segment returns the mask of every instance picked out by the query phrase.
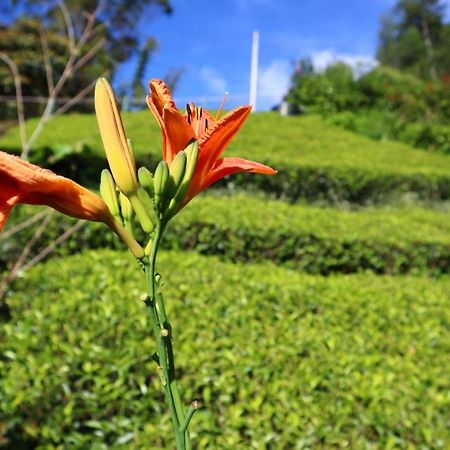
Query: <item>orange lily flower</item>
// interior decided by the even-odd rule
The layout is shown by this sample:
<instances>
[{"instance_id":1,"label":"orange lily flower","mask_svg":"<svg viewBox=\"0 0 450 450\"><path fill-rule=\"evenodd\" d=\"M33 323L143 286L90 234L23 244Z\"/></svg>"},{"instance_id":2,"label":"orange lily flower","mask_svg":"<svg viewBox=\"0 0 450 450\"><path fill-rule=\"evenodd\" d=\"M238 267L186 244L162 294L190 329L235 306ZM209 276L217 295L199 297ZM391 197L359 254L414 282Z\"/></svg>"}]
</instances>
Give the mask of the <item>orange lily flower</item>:
<instances>
[{"instance_id":1,"label":"orange lily flower","mask_svg":"<svg viewBox=\"0 0 450 450\"><path fill-rule=\"evenodd\" d=\"M187 109L184 115L179 112L172 98L170 91L164 82L154 78L150 83L150 94L147 98L147 104L159 123L162 133L163 150L162 155L164 160L170 165L177 153L182 150L193 140L198 140L199 146L199 154L196 168L188 190L179 208L186 205L192 198L215 182L229 175L240 172L248 172L272 175L276 174L275 170L265 165L256 162L234 157L220 157L228 144L241 127L251 111L251 106L244 106L236 108L217 120L209 113L201 108L197 108L194 104L187 105Z\"/></svg>"},{"instance_id":2,"label":"orange lily flower","mask_svg":"<svg viewBox=\"0 0 450 450\"><path fill-rule=\"evenodd\" d=\"M0 233L6 221L12 207L19 203L47 205L67 215L81 219L104 222L121 237L136 257L143 257L142 248L136 242L113 217L104 201L97 195L67 178L57 175L51 171L26 162L18 157L0 151Z\"/></svg>"}]
</instances>

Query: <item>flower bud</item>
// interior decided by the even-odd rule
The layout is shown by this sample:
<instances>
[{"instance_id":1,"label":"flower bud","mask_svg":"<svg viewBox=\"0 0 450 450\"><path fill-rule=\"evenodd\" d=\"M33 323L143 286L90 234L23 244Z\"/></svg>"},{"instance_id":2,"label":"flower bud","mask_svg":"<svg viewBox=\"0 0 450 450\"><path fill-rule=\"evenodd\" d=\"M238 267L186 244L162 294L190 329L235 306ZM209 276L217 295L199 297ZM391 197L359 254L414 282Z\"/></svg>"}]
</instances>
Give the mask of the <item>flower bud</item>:
<instances>
[{"instance_id":1,"label":"flower bud","mask_svg":"<svg viewBox=\"0 0 450 450\"><path fill-rule=\"evenodd\" d=\"M151 233L154 229L156 225L156 220L154 208L152 199L145 189L142 187L138 187L137 194L130 197L130 201L143 230L147 233Z\"/></svg>"},{"instance_id":2,"label":"flower bud","mask_svg":"<svg viewBox=\"0 0 450 450\"><path fill-rule=\"evenodd\" d=\"M119 198L121 209L121 214L125 222L131 222L133 218L133 209L131 203L127 197L121 192L119 194Z\"/></svg>"},{"instance_id":3,"label":"flower bud","mask_svg":"<svg viewBox=\"0 0 450 450\"><path fill-rule=\"evenodd\" d=\"M111 87L105 78L101 78L97 80L95 88L95 107L97 119L108 162L115 181L121 192L128 196L136 191L137 187L137 181L134 155L125 134L121 117Z\"/></svg>"},{"instance_id":4,"label":"flower bud","mask_svg":"<svg viewBox=\"0 0 450 450\"><path fill-rule=\"evenodd\" d=\"M153 197L154 193L154 183L153 176L149 170L145 167L141 167L138 171L138 177L140 185Z\"/></svg>"},{"instance_id":5,"label":"flower bud","mask_svg":"<svg viewBox=\"0 0 450 450\"><path fill-rule=\"evenodd\" d=\"M172 198L177 191L182 181L185 174L187 159L186 154L183 150L177 153L177 154L171 164L169 169L170 181L170 192L168 192L168 198Z\"/></svg>"},{"instance_id":6,"label":"flower bud","mask_svg":"<svg viewBox=\"0 0 450 450\"><path fill-rule=\"evenodd\" d=\"M182 201L188 190L189 186L194 174L198 158L198 151L199 149L197 140L188 145L185 149L184 152L187 158L186 167L183 178L175 194L170 202L169 206L166 213L168 218L174 215L178 206Z\"/></svg>"},{"instance_id":7,"label":"flower bud","mask_svg":"<svg viewBox=\"0 0 450 450\"><path fill-rule=\"evenodd\" d=\"M169 178L169 169L167 163L164 161L160 161L155 171L154 178L155 207L160 210L165 194L165 190L166 190Z\"/></svg>"},{"instance_id":8,"label":"flower bud","mask_svg":"<svg viewBox=\"0 0 450 450\"><path fill-rule=\"evenodd\" d=\"M118 195L116 190L116 186L112 176L108 169L104 169L101 173L100 192L101 195L111 213L116 219L120 220L120 212L118 200Z\"/></svg>"}]
</instances>

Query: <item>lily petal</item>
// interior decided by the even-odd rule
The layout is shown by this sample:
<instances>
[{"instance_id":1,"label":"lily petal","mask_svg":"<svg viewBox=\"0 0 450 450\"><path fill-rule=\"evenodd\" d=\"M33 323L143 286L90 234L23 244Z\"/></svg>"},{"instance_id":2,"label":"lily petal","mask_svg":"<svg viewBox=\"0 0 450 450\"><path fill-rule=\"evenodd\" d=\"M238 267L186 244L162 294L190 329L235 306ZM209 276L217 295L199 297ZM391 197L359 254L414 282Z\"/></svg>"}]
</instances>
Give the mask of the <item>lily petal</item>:
<instances>
[{"instance_id":1,"label":"lily petal","mask_svg":"<svg viewBox=\"0 0 450 450\"><path fill-rule=\"evenodd\" d=\"M163 115L163 111L166 106L175 109L177 108L172 98L172 96L168 87L164 81L157 79L152 79L149 83L150 90L149 105L154 111L155 115L158 114L162 119Z\"/></svg>"},{"instance_id":2,"label":"lily petal","mask_svg":"<svg viewBox=\"0 0 450 450\"><path fill-rule=\"evenodd\" d=\"M9 213L13 206L19 202L20 198L19 196L10 191L9 192L1 192L0 197L0 233L8 217Z\"/></svg>"},{"instance_id":3,"label":"lily petal","mask_svg":"<svg viewBox=\"0 0 450 450\"><path fill-rule=\"evenodd\" d=\"M164 130L166 137L166 145L162 145L166 152L163 155L163 159L170 164L178 152L184 149L188 145L191 140L195 139L195 133L186 121L185 119L176 109L165 107L163 111L164 126Z\"/></svg>"},{"instance_id":4,"label":"lily petal","mask_svg":"<svg viewBox=\"0 0 450 450\"><path fill-rule=\"evenodd\" d=\"M0 152L0 208L0 230L4 224L10 209L17 203L40 204L49 206L63 213L77 218L95 221L100 221L110 224L114 220L106 205L100 197L69 179L57 175L52 172L29 163L15 156Z\"/></svg>"},{"instance_id":5,"label":"lily petal","mask_svg":"<svg viewBox=\"0 0 450 450\"><path fill-rule=\"evenodd\" d=\"M185 204L197 194L221 179L229 175L242 172L247 172L271 175L275 175L277 171L263 164L241 158L233 157L228 157L226 158L220 159L215 162L212 168L204 178L195 182L197 180L193 180L187 195L188 200L183 204Z\"/></svg>"},{"instance_id":6,"label":"lily petal","mask_svg":"<svg viewBox=\"0 0 450 450\"><path fill-rule=\"evenodd\" d=\"M228 144L244 123L251 110L252 106L242 106L231 111L224 116L213 125L213 127L203 134L199 140L199 144L201 151L198 164L204 174L211 169L215 162L220 156Z\"/></svg>"}]
</instances>

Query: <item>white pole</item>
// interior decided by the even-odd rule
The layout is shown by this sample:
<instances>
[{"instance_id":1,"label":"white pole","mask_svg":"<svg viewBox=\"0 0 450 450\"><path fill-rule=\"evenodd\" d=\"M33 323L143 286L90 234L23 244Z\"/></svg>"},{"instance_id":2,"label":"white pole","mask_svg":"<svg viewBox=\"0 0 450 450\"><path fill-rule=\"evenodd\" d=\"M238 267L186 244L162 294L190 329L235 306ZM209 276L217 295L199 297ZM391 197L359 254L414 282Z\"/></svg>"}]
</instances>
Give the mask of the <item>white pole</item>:
<instances>
[{"instance_id":1,"label":"white pole","mask_svg":"<svg viewBox=\"0 0 450 450\"><path fill-rule=\"evenodd\" d=\"M251 64L250 83L250 87L249 104L253 106L252 112L256 111L257 86L258 76L258 63L259 41L259 31L254 31L252 35L252 43Z\"/></svg>"}]
</instances>

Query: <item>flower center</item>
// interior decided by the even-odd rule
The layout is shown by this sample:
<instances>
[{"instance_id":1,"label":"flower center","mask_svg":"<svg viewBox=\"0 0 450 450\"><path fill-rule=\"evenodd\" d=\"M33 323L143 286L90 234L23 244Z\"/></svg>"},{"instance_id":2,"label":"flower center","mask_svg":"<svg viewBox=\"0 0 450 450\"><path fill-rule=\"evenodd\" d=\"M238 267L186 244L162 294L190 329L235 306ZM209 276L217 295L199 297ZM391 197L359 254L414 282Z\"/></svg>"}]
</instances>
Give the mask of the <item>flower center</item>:
<instances>
[{"instance_id":1,"label":"flower center","mask_svg":"<svg viewBox=\"0 0 450 450\"><path fill-rule=\"evenodd\" d=\"M209 126L208 119L203 117L203 107L197 107L192 103L186 105L187 122L191 125L197 137L206 132Z\"/></svg>"}]
</instances>

